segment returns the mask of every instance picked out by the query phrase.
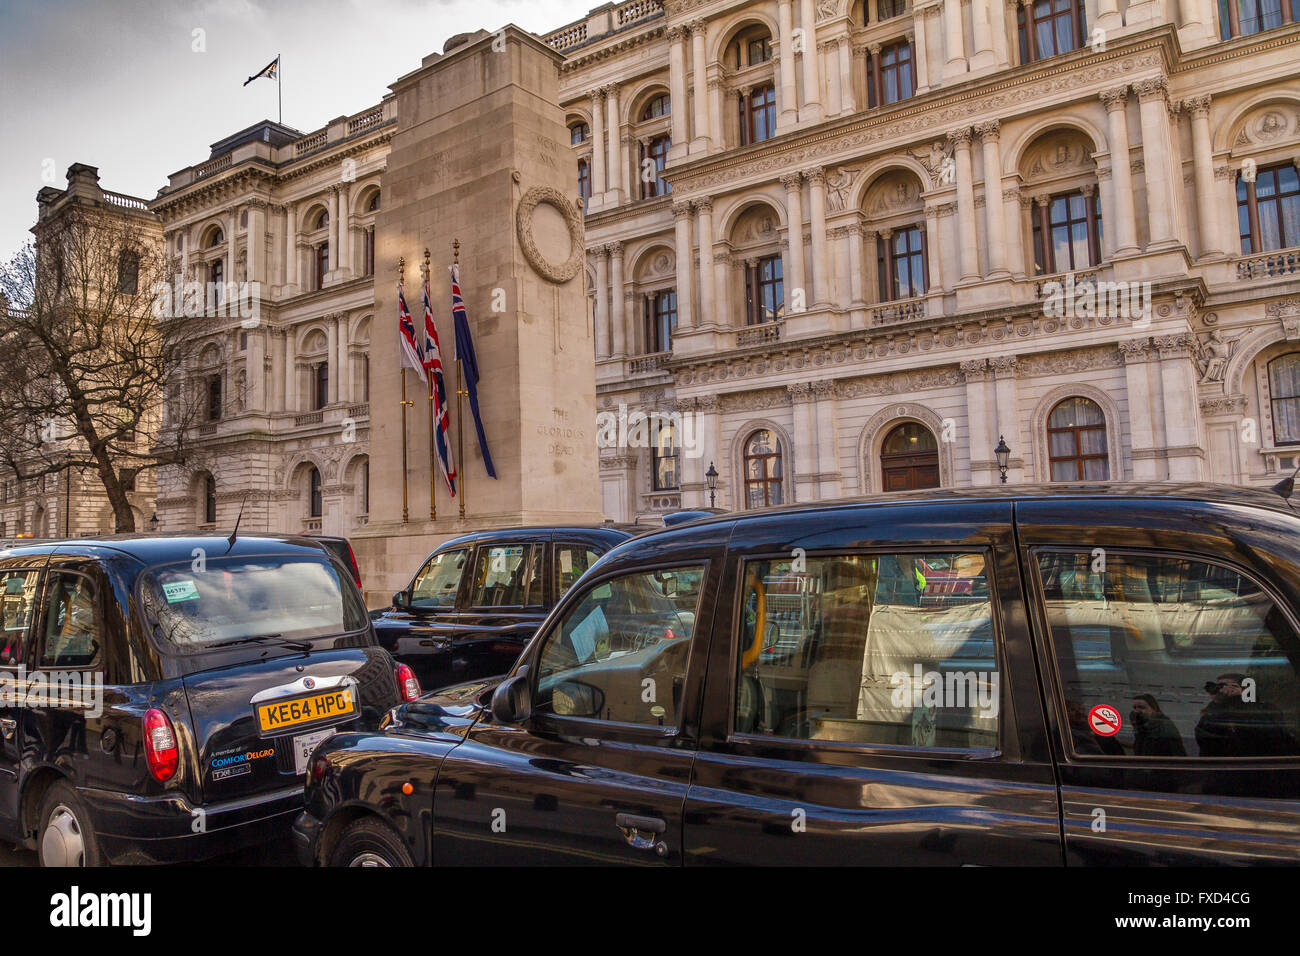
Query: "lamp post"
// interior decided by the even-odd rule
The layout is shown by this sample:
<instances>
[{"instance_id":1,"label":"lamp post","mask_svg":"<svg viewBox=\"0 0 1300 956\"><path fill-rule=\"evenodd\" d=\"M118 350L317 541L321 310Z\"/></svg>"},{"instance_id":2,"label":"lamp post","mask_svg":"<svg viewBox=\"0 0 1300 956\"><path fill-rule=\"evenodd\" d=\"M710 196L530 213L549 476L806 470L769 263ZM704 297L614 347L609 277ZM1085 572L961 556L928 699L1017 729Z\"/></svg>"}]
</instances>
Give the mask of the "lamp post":
<instances>
[{"instance_id":1,"label":"lamp post","mask_svg":"<svg viewBox=\"0 0 1300 956\"><path fill-rule=\"evenodd\" d=\"M998 444L994 451L997 463L1001 476L1000 480L1003 484L1007 483L1007 472L1009 460L1010 450L1005 441L1004 437L1000 435Z\"/></svg>"},{"instance_id":2,"label":"lamp post","mask_svg":"<svg viewBox=\"0 0 1300 956\"><path fill-rule=\"evenodd\" d=\"M705 474L707 485L710 495L710 507L715 507L716 503L716 491L719 474L715 467L714 462L711 461L708 469Z\"/></svg>"},{"instance_id":3,"label":"lamp post","mask_svg":"<svg viewBox=\"0 0 1300 956\"><path fill-rule=\"evenodd\" d=\"M159 520L156 512L151 515L149 522L149 527L151 532L156 532L159 526Z\"/></svg>"}]
</instances>

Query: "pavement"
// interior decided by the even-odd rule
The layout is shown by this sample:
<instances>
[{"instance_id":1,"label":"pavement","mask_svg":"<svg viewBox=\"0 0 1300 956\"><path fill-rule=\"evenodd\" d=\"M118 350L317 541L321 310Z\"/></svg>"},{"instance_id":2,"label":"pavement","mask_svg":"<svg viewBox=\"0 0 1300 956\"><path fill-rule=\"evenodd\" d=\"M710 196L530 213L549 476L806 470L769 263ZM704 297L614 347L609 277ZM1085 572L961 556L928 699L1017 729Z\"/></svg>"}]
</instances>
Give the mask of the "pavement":
<instances>
[{"instance_id":1,"label":"pavement","mask_svg":"<svg viewBox=\"0 0 1300 956\"><path fill-rule=\"evenodd\" d=\"M239 852L225 855L191 866L212 867L236 866L241 867L281 867L298 866L290 839L287 835L283 840L251 847ZM38 865L35 851L20 849L12 844L0 841L0 867L34 867Z\"/></svg>"}]
</instances>

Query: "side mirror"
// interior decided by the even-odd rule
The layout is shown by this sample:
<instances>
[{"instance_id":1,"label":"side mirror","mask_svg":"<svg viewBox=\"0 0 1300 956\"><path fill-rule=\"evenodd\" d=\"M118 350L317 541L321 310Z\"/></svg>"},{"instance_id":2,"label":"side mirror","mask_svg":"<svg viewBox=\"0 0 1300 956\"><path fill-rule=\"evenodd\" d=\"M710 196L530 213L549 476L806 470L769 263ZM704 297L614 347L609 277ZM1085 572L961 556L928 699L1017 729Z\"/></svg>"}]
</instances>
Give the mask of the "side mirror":
<instances>
[{"instance_id":1,"label":"side mirror","mask_svg":"<svg viewBox=\"0 0 1300 956\"><path fill-rule=\"evenodd\" d=\"M399 591L394 593L392 602L394 607L400 609L409 609L410 605L410 594L406 591Z\"/></svg>"},{"instance_id":2,"label":"side mirror","mask_svg":"<svg viewBox=\"0 0 1300 956\"><path fill-rule=\"evenodd\" d=\"M522 665L514 675L498 686L492 696L491 705L492 714L497 721L508 724L519 723L527 719L531 714L531 695L528 678L529 665Z\"/></svg>"}]
</instances>

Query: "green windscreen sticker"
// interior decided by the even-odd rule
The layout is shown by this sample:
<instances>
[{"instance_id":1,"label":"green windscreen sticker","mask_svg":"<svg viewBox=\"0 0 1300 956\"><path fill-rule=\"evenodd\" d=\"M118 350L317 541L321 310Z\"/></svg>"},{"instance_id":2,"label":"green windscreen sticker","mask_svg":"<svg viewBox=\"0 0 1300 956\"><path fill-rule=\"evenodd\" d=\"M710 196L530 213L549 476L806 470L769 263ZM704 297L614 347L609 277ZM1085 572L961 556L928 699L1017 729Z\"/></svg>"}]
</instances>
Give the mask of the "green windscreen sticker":
<instances>
[{"instance_id":1,"label":"green windscreen sticker","mask_svg":"<svg viewBox=\"0 0 1300 956\"><path fill-rule=\"evenodd\" d=\"M164 595L169 605L198 598L199 596L195 583L191 580L183 580L163 584Z\"/></svg>"}]
</instances>

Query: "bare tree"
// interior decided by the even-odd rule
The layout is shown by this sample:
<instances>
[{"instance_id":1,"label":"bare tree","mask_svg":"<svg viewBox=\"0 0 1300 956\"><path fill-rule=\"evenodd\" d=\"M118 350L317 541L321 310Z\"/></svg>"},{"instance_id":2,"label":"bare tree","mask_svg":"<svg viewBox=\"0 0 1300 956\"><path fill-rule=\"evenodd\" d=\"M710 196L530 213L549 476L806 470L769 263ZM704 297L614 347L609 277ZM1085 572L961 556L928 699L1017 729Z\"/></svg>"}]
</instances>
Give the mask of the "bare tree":
<instances>
[{"instance_id":1,"label":"bare tree","mask_svg":"<svg viewBox=\"0 0 1300 956\"><path fill-rule=\"evenodd\" d=\"M0 289L8 303L0 301L0 462L24 481L73 469L93 471L106 491L118 533L136 530L123 468L135 473L185 459L187 427L200 406L191 389L175 390L164 415L165 388L188 368L201 319L177 320L163 295L168 273L160 236L150 223L99 209L73 206L37 228L37 239L0 267Z\"/></svg>"}]
</instances>

